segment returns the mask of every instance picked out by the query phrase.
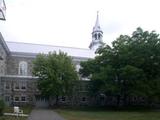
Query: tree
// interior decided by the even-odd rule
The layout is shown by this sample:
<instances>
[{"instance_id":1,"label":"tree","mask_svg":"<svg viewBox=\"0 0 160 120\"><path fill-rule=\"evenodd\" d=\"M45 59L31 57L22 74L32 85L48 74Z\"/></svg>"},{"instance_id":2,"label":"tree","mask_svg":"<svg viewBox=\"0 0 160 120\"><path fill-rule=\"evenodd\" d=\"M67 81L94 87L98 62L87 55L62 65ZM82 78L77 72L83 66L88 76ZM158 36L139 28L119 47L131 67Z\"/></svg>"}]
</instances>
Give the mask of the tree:
<instances>
[{"instance_id":1,"label":"tree","mask_svg":"<svg viewBox=\"0 0 160 120\"><path fill-rule=\"evenodd\" d=\"M56 98L56 104L58 104L58 97L60 96L67 95L67 96L71 95L73 90L74 84L75 81L78 80L77 71L76 73L75 67L72 61L71 57L67 56L68 55L60 51L58 54L56 52L45 54L39 54L33 62L33 73L34 75L39 77L38 83L38 87L41 92L42 95L46 97L50 97L55 96Z\"/></svg>"},{"instance_id":2,"label":"tree","mask_svg":"<svg viewBox=\"0 0 160 120\"><path fill-rule=\"evenodd\" d=\"M117 105L121 104L120 103L120 97L123 101L123 105L128 105L128 98L133 96L137 97L137 96L146 98L150 103L154 102L155 100L159 99L160 91L160 54L160 39L158 34L153 31L152 32L144 31L140 28L137 28L137 30L133 32L131 36L125 35L120 35L116 40L112 42L112 46L106 45L102 48L97 51L97 56L95 59L80 63L82 67L80 71L81 74L86 77L91 76L91 82L92 86L97 92L107 94L105 95L112 94L113 96L117 96ZM92 66L96 65L96 67Z\"/></svg>"},{"instance_id":3,"label":"tree","mask_svg":"<svg viewBox=\"0 0 160 120\"><path fill-rule=\"evenodd\" d=\"M3 115L3 110L4 112L5 105L4 101L0 98L0 116Z\"/></svg>"}]
</instances>

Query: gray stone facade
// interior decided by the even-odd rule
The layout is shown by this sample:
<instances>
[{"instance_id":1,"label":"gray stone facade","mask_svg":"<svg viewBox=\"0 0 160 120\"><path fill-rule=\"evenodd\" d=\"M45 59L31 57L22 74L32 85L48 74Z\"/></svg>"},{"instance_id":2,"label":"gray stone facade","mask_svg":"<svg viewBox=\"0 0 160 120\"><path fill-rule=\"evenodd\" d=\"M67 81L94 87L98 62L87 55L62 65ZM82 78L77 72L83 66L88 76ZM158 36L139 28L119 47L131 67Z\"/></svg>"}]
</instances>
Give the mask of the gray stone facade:
<instances>
[{"instance_id":1,"label":"gray stone facade","mask_svg":"<svg viewBox=\"0 0 160 120\"><path fill-rule=\"evenodd\" d=\"M14 54L5 50L6 49L2 42L4 42L1 37L0 42L1 40L0 49L0 88L0 96L5 100L6 104L11 105L24 105L28 104L33 105L35 104L35 95L39 93L38 92L36 85L37 83L37 78L32 76L32 62L33 58L32 57L24 56L14 56ZM27 73L25 76L19 74L19 64L21 61L25 61L27 64Z\"/></svg>"},{"instance_id":2,"label":"gray stone facade","mask_svg":"<svg viewBox=\"0 0 160 120\"><path fill-rule=\"evenodd\" d=\"M39 92L37 88L37 82L38 78L33 76L32 75L32 71L33 65L32 63L37 54L31 53L17 52L13 52L8 49L8 47L3 39L2 35L0 41L0 91L0 97L2 97L6 103L7 104L12 106L19 105L17 106L27 105L44 106L48 106L50 102L50 104L54 105L55 103L54 97L51 102L51 100L46 100L45 98L41 97ZM87 95L87 91L83 88L85 87L87 82L81 82L81 80L77 87L77 85L76 84L74 96L72 96L72 100L66 96L60 96L59 99L59 104L64 105L87 105L88 103ZM78 71L80 67L80 61L85 61L89 58L77 57L72 57L74 63Z\"/></svg>"},{"instance_id":3,"label":"gray stone facade","mask_svg":"<svg viewBox=\"0 0 160 120\"><path fill-rule=\"evenodd\" d=\"M9 56L7 60L7 74L10 75L19 75L18 71L19 73L19 64L22 60L23 61L27 62L27 67L28 65L27 70L27 76L32 76L32 60L35 58L20 56Z\"/></svg>"},{"instance_id":4,"label":"gray stone facade","mask_svg":"<svg viewBox=\"0 0 160 120\"><path fill-rule=\"evenodd\" d=\"M5 75L7 76L2 76L1 79L1 85L0 85L2 88L2 92L1 96L2 96L6 103L6 104L11 105L26 105L31 104L29 105L34 105L35 99L35 95L37 91L36 90L36 86L37 78L29 77L24 77L20 76L22 77L13 76Z\"/></svg>"}]
</instances>

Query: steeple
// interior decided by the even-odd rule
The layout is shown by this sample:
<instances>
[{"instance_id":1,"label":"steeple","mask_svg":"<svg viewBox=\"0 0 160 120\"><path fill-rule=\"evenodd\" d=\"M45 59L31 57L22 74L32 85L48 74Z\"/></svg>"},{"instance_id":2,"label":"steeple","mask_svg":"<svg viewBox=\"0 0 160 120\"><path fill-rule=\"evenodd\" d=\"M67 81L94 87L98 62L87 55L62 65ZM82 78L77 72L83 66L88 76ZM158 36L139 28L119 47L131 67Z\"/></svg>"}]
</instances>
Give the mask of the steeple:
<instances>
[{"instance_id":1,"label":"steeple","mask_svg":"<svg viewBox=\"0 0 160 120\"><path fill-rule=\"evenodd\" d=\"M95 26L93 27L93 31L101 31L100 25L99 22L99 11L97 11L97 16Z\"/></svg>"},{"instance_id":2,"label":"steeple","mask_svg":"<svg viewBox=\"0 0 160 120\"><path fill-rule=\"evenodd\" d=\"M93 27L92 36L92 42L91 42L89 47L91 50L95 50L101 46L103 45L103 41L102 40L103 36L103 32L100 27L99 20L99 13L97 10L97 16L95 26Z\"/></svg>"}]
</instances>

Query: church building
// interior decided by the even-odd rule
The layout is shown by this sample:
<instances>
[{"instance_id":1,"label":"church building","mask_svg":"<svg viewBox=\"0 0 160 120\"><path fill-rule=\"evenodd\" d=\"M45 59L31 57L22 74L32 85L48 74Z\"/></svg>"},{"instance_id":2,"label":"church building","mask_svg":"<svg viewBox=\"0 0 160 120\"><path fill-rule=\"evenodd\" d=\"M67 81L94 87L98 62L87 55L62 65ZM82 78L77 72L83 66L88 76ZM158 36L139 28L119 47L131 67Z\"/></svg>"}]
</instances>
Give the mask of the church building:
<instances>
[{"instance_id":1,"label":"church building","mask_svg":"<svg viewBox=\"0 0 160 120\"><path fill-rule=\"evenodd\" d=\"M3 98L7 105L33 105L40 106L47 105L47 101L39 96L38 95L37 83L38 77L32 75L32 69L33 65L32 62L35 58L37 54L42 53L48 54L48 52L56 51L57 52L62 51L66 53L67 53L67 55L71 56L76 67L77 71L79 71L81 61L85 61L91 58L91 59L95 57L95 50L99 47L103 45L103 41L102 40L103 36L103 32L100 27L98 13L95 25L93 28L92 35L92 40L89 46L89 49L85 49L68 47L57 46L47 45L35 44L27 43L15 42L11 42L5 41L1 33L0 34L0 97ZM87 96L88 95L82 94L86 92L82 90L82 93L80 101L82 101L82 103L87 103ZM66 99L65 97L62 97L61 100L62 103L65 103ZM81 78L80 82L81 81L88 81L88 79Z\"/></svg>"}]
</instances>

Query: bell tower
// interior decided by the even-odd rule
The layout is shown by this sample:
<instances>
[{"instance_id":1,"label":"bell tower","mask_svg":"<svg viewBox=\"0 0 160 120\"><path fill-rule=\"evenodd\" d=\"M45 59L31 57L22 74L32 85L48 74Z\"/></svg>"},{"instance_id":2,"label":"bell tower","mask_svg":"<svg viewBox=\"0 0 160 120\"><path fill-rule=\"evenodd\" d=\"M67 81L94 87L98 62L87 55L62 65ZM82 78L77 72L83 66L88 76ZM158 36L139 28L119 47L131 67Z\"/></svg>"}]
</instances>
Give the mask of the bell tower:
<instances>
[{"instance_id":1,"label":"bell tower","mask_svg":"<svg viewBox=\"0 0 160 120\"><path fill-rule=\"evenodd\" d=\"M92 36L92 41L89 46L89 47L91 50L95 50L101 46L103 45L103 41L102 40L103 36L103 32L100 27L99 20L99 12L97 12L97 16L95 26L93 27Z\"/></svg>"}]
</instances>

